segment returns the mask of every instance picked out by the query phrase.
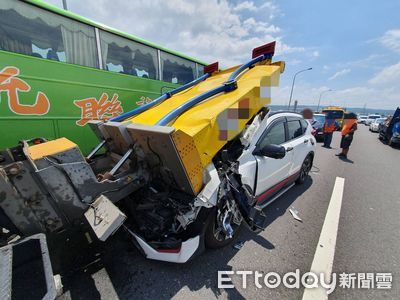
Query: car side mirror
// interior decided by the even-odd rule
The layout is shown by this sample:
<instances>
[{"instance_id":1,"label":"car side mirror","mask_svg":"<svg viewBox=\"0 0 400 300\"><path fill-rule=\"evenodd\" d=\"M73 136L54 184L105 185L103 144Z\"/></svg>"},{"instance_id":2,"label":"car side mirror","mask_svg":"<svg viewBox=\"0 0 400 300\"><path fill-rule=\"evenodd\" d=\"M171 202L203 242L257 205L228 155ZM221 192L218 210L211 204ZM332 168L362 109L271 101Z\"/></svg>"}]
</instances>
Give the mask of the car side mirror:
<instances>
[{"instance_id":1,"label":"car side mirror","mask_svg":"<svg viewBox=\"0 0 400 300\"><path fill-rule=\"evenodd\" d=\"M286 150L285 147L278 145L273 144L269 144L262 147L258 147L253 151L253 155L262 156L268 157L276 159L280 159L284 158L286 154Z\"/></svg>"}]
</instances>

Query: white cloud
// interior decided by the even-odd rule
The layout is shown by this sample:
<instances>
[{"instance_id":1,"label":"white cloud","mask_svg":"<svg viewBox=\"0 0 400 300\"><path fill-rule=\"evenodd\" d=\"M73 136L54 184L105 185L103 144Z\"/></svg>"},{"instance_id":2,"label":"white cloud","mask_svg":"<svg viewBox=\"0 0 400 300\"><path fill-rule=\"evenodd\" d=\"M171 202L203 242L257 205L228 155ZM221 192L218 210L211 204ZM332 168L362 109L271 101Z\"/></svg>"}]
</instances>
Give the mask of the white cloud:
<instances>
[{"instance_id":1,"label":"white cloud","mask_svg":"<svg viewBox=\"0 0 400 300\"><path fill-rule=\"evenodd\" d=\"M398 86L400 81L400 62L398 63L390 66L383 69L379 72L372 78L369 81L370 84L382 86L383 85L391 85Z\"/></svg>"},{"instance_id":2,"label":"white cloud","mask_svg":"<svg viewBox=\"0 0 400 300\"><path fill-rule=\"evenodd\" d=\"M257 8L254 4L254 2L250 1L245 1L240 3L233 8L234 11L240 11L244 10L255 11L257 10Z\"/></svg>"},{"instance_id":3,"label":"white cloud","mask_svg":"<svg viewBox=\"0 0 400 300\"><path fill-rule=\"evenodd\" d=\"M343 69L335 73L335 74L328 78L328 80L333 80L337 78L345 75L351 72L351 70L347 68L345 69Z\"/></svg>"},{"instance_id":4,"label":"white cloud","mask_svg":"<svg viewBox=\"0 0 400 300\"><path fill-rule=\"evenodd\" d=\"M331 89L326 86L316 86L312 83L306 82L300 82L295 85L293 93L292 102L292 106L295 100L297 100L299 105L317 105L321 92ZM272 88L272 104L283 105L288 105L289 97L290 95L291 85L285 85L278 88ZM329 104L335 97L333 93L325 93L321 101L321 105L325 106Z\"/></svg>"},{"instance_id":5,"label":"white cloud","mask_svg":"<svg viewBox=\"0 0 400 300\"><path fill-rule=\"evenodd\" d=\"M340 65L355 68L369 68L367 69L379 67L380 70L382 63L382 59L386 56L382 54L372 54L368 56L357 60L350 61L343 63L342 62L338 63Z\"/></svg>"},{"instance_id":6,"label":"white cloud","mask_svg":"<svg viewBox=\"0 0 400 300\"><path fill-rule=\"evenodd\" d=\"M282 17L285 15L280 11L279 7L275 5L272 1L267 1L263 3L259 8L260 11L263 11L264 15L268 10L269 19L271 20L273 19L278 15Z\"/></svg>"},{"instance_id":7,"label":"white cloud","mask_svg":"<svg viewBox=\"0 0 400 300\"><path fill-rule=\"evenodd\" d=\"M280 32L281 30L280 28L275 26L276 25L269 25L268 23L260 21L256 21L252 16L244 21L243 22L243 26L249 31L259 32L267 34L271 34Z\"/></svg>"},{"instance_id":8,"label":"white cloud","mask_svg":"<svg viewBox=\"0 0 400 300\"><path fill-rule=\"evenodd\" d=\"M400 53L400 29L392 29L394 30L389 30L385 32L385 33L380 40L381 43L386 47L396 52Z\"/></svg>"},{"instance_id":9,"label":"white cloud","mask_svg":"<svg viewBox=\"0 0 400 300\"><path fill-rule=\"evenodd\" d=\"M233 11L238 12L246 11L253 12L261 12L270 19L274 19L276 15L281 15L279 8L271 1L266 1L261 5L258 7L255 5L253 1L243 1L233 7Z\"/></svg>"},{"instance_id":10,"label":"white cloud","mask_svg":"<svg viewBox=\"0 0 400 300\"><path fill-rule=\"evenodd\" d=\"M266 2L257 8L253 1L246 1L234 6L227 0L209 0L197 1L171 0L167 1L159 0L150 1L140 0L129 2L122 0L88 0L86 1L69 1L69 10L121 30L146 39L166 47L203 60L207 62L220 61L223 67L235 65L247 60L251 55L251 50L255 47L275 40L277 41L276 54L286 54L306 51L304 47L295 47L286 43L280 33L281 29L269 21L278 13L278 8L271 2ZM258 10L248 18L243 18L242 10L253 11L254 6ZM60 4L61 0L48 0L48 2Z\"/></svg>"},{"instance_id":11,"label":"white cloud","mask_svg":"<svg viewBox=\"0 0 400 300\"><path fill-rule=\"evenodd\" d=\"M345 99L348 106L355 107L361 107L366 103L371 108L393 109L399 105L400 85L397 83L400 82L400 61L399 63L385 67L371 78L363 85L355 86L335 91L335 95L339 99Z\"/></svg>"},{"instance_id":12,"label":"white cloud","mask_svg":"<svg viewBox=\"0 0 400 300\"><path fill-rule=\"evenodd\" d=\"M367 104L369 108L388 109L395 109L398 105L398 96L400 89L390 86L382 88L377 88L370 85L364 86L357 86L348 88L341 90L335 91L335 96L339 99L346 102L347 106L352 107L361 107L365 104Z\"/></svg>"},{"instance_id":13,"label":"white cloud","mask_svg":"<svg viewBox=\"0 0 400 300\"><path fill-rule=\"evenodd\" d=\"M316 50L312 52L312 56L315 57L319 57L320 55L319 51L316 51Z\"/></svg>"}]
</instances>

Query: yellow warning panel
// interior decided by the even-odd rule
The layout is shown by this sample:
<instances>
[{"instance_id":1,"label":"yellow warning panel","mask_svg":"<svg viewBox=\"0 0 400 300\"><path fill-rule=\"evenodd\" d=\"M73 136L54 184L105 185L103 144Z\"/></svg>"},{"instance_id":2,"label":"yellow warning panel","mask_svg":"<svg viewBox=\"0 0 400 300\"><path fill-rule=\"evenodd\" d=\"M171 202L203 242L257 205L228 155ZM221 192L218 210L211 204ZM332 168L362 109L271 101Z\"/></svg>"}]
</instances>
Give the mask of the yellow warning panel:
<instances>
[{"instance_id":1,"label":"yellow warning panel","mask_svg":"<svg viewBox=\"0 0 400 300\"><path fill-rule=\"evenodd\" d=\"M237 80L237 89L232 91L218 94L205 100L179 115L167 125L190 136L197 150L197 155L202 163L203 169L209 164L221 148L234 138L241 132L252 117L262 108L271 103L271 88L279 84L280 75L284 67L284 63L276 63L272 64L258 64L244 72ZM155 106L126 120L126 122L148 126L153 126L166 115L195 97L222 85L237 67L214 73L215 74L194 86L177 94Z\"/></svg>"},{"instance_id":2,"label":"yellow warning panel","mask_svg":"<svg viewBox=\"0 0 400 300\"><path fill-rule=\"evenodd\" d=\"M195 144L193 138L183 132L179 130L172 133L172 138L186 172L188 178L195 193L199 193L202 187L203 183L203 167Z\"/></svg>"},{"instance_id":3,"label":"yellow warning panel","mask_svg":"<svg viewBox=\"0 0 400 300\"><path fill-rule=\"evenodd\" d=\"M191 137L182 132L176 132L173 127L163 126L152 126L137 124L129 124L126 129L134 142L141 147L145 156L149 159L153 157L159 160L161 167L169 170L168 175L172 176L175 183L173 187L189 194L196 195L200 190L202 186L202 174L203 170L197 150Z\"/></svg>"},{"instance_id":4,"label":"yellow warning panel","mask_svg":"<svg viewBox=\"0 0 400 300\"><path fill-rule=\"evenodd\" d=\"M77 147L77 145L71 141L66 138L60 138L58 139L39 144L31 146L28 149L28 153L31 159L34 160L40 159L47 156L52 155L69 150L73 148Z\"/></svg>"}]
</instances>

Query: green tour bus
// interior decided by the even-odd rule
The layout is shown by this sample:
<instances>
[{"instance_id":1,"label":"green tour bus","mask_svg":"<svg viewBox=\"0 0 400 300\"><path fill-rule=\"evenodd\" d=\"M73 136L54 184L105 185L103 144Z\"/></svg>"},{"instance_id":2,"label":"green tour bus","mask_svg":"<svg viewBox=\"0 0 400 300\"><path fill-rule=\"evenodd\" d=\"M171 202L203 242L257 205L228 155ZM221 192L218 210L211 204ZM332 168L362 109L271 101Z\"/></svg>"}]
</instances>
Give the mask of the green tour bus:
<instances>
[{"instance_id":1,"label":"green tour bus","mask_svg":"<svg viewBox=\"0 0 400 300\"><path fill-rule=\"evenodd\" d=\"M96 138L87 125L88 121L98 119L106 120L150 101L163 93L180 85L191 81L203 74L205 63L92 21L37 0L22 1L16 0L0 0L0 149L15 145L18 141L35 137L44 137L50 139L66 137L78 144L84 153L88 153L93 145L97 144Z\"/></svg>"}]
</instances>

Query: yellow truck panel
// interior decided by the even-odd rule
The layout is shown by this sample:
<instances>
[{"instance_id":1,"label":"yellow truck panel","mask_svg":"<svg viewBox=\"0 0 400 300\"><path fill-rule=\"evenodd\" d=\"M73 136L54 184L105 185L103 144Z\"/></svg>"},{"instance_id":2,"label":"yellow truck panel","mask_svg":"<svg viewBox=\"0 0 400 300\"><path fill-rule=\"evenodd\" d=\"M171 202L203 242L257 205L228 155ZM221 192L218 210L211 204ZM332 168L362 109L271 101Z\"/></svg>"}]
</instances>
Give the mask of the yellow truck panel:
<instances>
[{"instance_id":1,"label":"yellow truck panel","mask_svg":"<svg viewBox=\"0 0 400 300\"><path fill-rule=\"evenodd\" d=\"M263 107L267 105L271 102L271 87L279 85L279 80L280 74L283 69L283 64L262 64L255 66L244 73L237 81L238 88L228 93L221 93L200 103L182 114L168 125L172 127L177 131L181 131L190 136L193 140L203 167L207 166L218 151L230 140L239 134L250 119ZM225 82L236 67L224 71L215 73L209 78L193 87L177 94L154 107L133 117L126 120L126 122L137 123L145 125L154 125L164 116L186 102L190 99L219 86Z\"/></svg>"}]
</instances>

